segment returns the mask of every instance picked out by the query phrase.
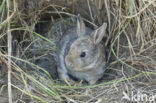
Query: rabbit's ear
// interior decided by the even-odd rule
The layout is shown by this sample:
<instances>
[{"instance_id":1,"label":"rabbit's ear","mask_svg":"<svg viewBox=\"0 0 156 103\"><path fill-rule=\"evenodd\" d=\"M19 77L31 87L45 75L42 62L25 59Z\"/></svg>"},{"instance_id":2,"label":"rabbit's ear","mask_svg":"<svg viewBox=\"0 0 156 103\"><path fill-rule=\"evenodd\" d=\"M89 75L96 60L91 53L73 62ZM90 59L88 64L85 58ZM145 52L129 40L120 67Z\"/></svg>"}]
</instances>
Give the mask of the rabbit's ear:
<instances>
[{"instance_id":1,"label":"rabbit's ear","mask_svg":"<svg viewBox=\"0 0 156 103\"><path fill-rule=\"evenodd\" d=\"M79 37L85 35L86 30L85 25L80 15L81 14L78 14L77 21L77 34Z\"/></svg>"},{"instance_id":2,"label":"rabbit's ear","mask_svg":"<svg viewBox=\"0 0 156 103\"><path fill-rule=\"evenodd\" d=\"M94 45L95 44L101 43L99 42L104 38L102 37L106 36L106 31L107 23L103 23L103 25L97 29L93 31L93 33L91 35L93 38Z\"/></svg>"}]
</instances>

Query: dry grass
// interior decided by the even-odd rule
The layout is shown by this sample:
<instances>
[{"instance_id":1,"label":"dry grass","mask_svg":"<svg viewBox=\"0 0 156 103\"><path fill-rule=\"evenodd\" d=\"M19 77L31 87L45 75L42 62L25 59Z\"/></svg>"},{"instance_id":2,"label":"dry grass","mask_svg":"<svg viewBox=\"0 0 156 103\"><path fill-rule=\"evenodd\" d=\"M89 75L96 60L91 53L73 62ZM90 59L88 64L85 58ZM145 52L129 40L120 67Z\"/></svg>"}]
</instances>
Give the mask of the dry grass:
<instances>
[{"instance_id":1,"label":"dry grass","mask_svg":"<svg viewBox=\"0 0 156 103\"><path fill-rule=\"evenodd\" d=\"M101 0L97 1L87 0L61 0L46 0L48 1L40 0L41 1L33 0L29 1L25 0L2 0L0 3L0 71L0 94L2 98L0 96L0 102L4 103L7 99L10 102L37 102L39 101L44 103L51 102L61 102L66 101L75 103L94 102L98 103L119 102L128 102L137 101L131 97L137 94L145 94L149 97L156 95L156 79L155 81L156 73L156 19L156 0ZM64 19L68 17L75 17L78 12L83 16L85 21L88 26L96 28L96 27L104 22L108 22L108 37L105 45L108 46L112 53L111 58L115 58L109 63L107 76L101 79L101 83L94 85L83 85L80 83L74 86L68 86L59 82L56 78L55 81L47 71L38 65L35 65L32 61L38 60L48 54L54 55L56 50L55 43L56 39L54 35L47 36L44 32L50 32L52 29L41 29L40 32L36 33L36 25L51 21L52 22L56 22L58 18ZM26 52L31 51L32 47L40 49L37 51L31 52L31 55ZM7 78L6 74L8 75L8 80L4 79ZM52 23L48 26L54 26ZM6 73L6 68L8 68L8 72ZM45 73L38 71L40 70L44 71ZM129 97L131 98L122 98L124 97ZM8 87L8 93L6 93ZM9 97L6 99L3 97ZM146 102L145 97L144 100Z\"/></svg>"}]
</instances>

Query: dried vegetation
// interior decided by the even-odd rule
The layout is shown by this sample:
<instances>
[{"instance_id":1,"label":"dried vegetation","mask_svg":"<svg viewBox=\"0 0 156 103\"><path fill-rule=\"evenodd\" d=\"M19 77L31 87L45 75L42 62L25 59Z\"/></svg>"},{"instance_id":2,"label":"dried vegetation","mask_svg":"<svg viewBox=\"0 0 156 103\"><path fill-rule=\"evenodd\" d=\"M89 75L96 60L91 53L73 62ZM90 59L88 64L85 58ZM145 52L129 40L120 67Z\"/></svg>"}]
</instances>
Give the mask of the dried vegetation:
<instances>
[{"instance_id":1,"label":"dried vegetation","mask_svg":"<svg viewBox=\"0 0 156 103\"><path fill-rule=\"evenodd\" d=\"M101 103L126 102L137 101L132 97L138 93L145 94L149 97L156 95L156 19L156 0L1 0L0 3L0 102L4 103L8 101L19 102L52 102L50 103L65 101L76 103L92 103L90 102ZM102 25L103 22L107 22L108 26L107 35L108 37L105 44L111 51L111 59L108 67L108 71L99 84L90 86L84 86L80 83L74 86L69 86L58 83L57 76L53 75L51 77L49 73L43 69L41 65L38 65L33 62L39 60L46 55L51 56L55 53L56 49L54 42L56 39L52 32L49 37L46 33L50 33L54 25L58 19L63 19L71 17L75 17L79 13L84 18L86 25L92 28ZM53 59L44 58L43 61L51 62L49 67L54 67L55 63ZM30 53L32 51L32 46L38 50ZM45 73L38 71L42 69ZM42 64L41 60L38 64ZM143 101L146 101L145 97Z\"/></svg>"}]
</instances>

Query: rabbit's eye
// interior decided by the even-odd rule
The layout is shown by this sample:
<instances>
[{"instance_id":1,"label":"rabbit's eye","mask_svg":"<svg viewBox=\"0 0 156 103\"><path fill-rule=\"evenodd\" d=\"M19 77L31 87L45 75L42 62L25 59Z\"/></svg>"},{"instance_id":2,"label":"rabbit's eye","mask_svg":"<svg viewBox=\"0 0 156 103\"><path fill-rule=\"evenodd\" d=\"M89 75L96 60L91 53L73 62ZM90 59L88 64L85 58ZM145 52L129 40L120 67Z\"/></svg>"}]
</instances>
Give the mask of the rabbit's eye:
<instances>
[{"instance_id":1,"label":"rabbit's eye","mask_svg":"<svg viewBox=\"0 0 156 103\"><path fill-rule=\"evenodd\" d=\"M86 56L86 52L82 52L80 55L80 57L85 57Z\"/></svg>"}]
</instances>

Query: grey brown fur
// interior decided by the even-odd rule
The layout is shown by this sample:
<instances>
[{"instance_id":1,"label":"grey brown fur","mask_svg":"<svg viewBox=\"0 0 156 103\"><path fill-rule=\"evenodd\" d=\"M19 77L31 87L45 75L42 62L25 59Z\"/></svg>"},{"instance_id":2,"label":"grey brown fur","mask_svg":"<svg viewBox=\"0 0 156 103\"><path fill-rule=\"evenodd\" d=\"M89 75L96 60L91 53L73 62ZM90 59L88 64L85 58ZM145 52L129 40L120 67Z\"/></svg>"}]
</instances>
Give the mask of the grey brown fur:
<instances>
[{"instance_id":1,"label":"grey brown fur","mask_svg":"<svg viewBox=\"0 0 156 103\"><path fill-rule=\"evenodd\" d=\"M95 30L89 29L91 28L86 27L80 15L78 15L77 22L77 27L72 28L64 35L60 41L59 40L58 46L61 52L57 54L57 59L58 65L57 69L59 76L60 79L64 80L65 79L70 80L72 79L68 76L71 75L78 79L87 81L90 84L95 84L98 79L102 77L106 67L105 49L101 43L102 38L105 36L105 32L107 25L105 22L101 27L100 27Z\"/></svg>"}]
</instances>

